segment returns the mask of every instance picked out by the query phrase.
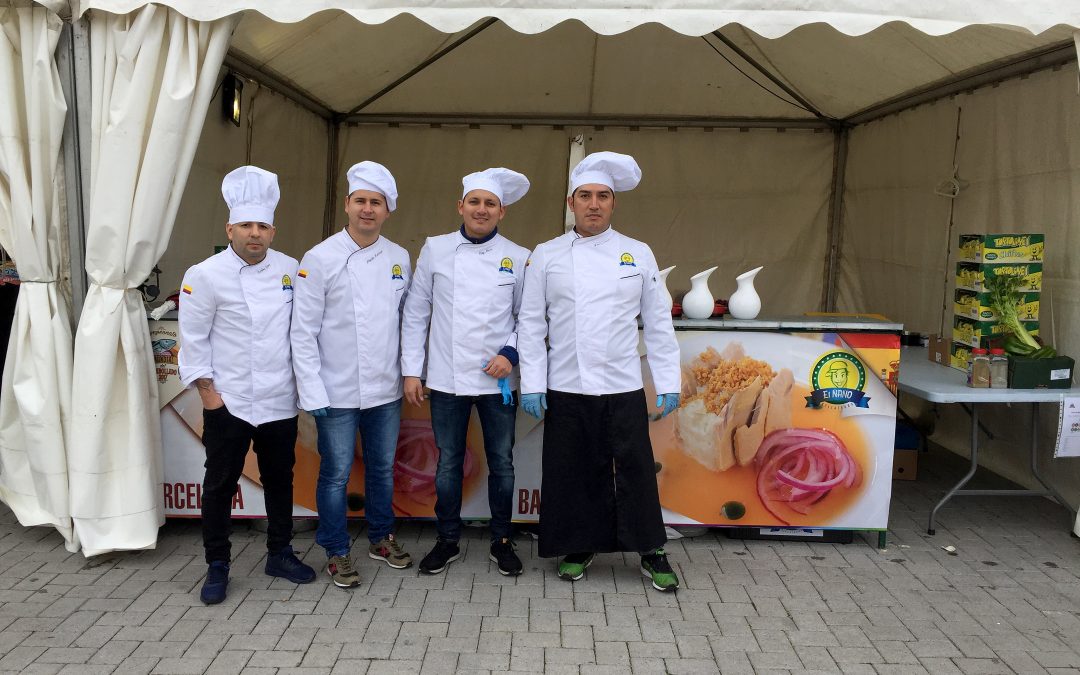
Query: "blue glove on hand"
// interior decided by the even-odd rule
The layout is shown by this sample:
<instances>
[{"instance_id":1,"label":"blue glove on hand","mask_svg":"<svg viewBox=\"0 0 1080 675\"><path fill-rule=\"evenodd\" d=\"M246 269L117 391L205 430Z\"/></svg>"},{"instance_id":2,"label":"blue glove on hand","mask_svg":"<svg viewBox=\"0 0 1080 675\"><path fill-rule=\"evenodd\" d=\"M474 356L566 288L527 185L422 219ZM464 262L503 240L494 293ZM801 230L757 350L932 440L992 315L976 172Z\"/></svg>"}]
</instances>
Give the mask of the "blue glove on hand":
<instances>
[{"instance_id":1,"label":"blue glove on hand","mask_svg":"<svg viewBox=\"0 0 1080 675\"><path fill-rule=\"evenodd\" d=\"M316 417L323 417L327 416L330 407L323 407L321 408L307 411L311 416Z\"/></svg>"},{"instance_id":2,"label":"blue glove on hand","mask_svg":"<svg viewBox=\"0 0 1080 675\"><path fill-rule=\"evenodd\" d=\"M507 378L498 378L498 384L502 397L503 403L506 405L513 405L513 396ZM489 361L484 359L481 364L481 368L487 368Z\"/></svg>"},{"instance_id":3,"label":"blue glove on hand","mask_svg":"<svg viewBox=\"0 0 1080 675\"><path fill-rule=\"evenodd\" d=\"M546 393L521 394L521 404L527 413L538 419L543 418L543 411L547 409L546 398Z\"/></svg>"},{"instance_id":4,"label":"blue glove on hand","mask_svg":"<svg viewBox=\"0 0 1080 675\"><path fill-rule=\"evenodd\" d=\"M668 393L664 394L658 395L656 401L656 408L662 408L659 418L662 418L669 414L677 408L678 408L680 401L680 393Z\"/></svg>"}]
</instances>

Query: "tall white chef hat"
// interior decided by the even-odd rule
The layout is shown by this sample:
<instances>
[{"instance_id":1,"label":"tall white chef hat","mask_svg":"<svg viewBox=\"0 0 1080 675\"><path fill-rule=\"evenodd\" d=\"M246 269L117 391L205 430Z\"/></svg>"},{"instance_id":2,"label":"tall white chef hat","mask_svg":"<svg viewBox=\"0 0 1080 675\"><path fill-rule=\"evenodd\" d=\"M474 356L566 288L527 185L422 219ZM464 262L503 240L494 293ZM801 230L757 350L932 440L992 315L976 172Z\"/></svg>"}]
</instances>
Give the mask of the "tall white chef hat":
<instances>
[{"instance_id":1,"label":"tall white chef hat","mask_svg":"<svg viewBox=\"0 0 1080 675\"><path fill-rule=\"evenodd\" d=\"M255 166L242 166L232 171L225 176L222 183L222 192L224 199L230 210L228 223L259 222L273 225L275 209L280 197L277 175Z\"/></svg>"},{"instance_id":2,"label":"tall white chef hat","mask_svg":"<svg viewBox=\"0 0 1080 675\"><path fill-rule=\"evenodd\" d=\"M348 188L348 195L358 190L367 190L380 193L385 197L388 209L391 212L395 210L398 196L396 182L393 176L385 166L372 161L363 161L352 166L347 172Z\"/></svg>"},{"instance_id":3,"label":"tall white chef hat","mask_svg":"<svg viewBox=\"0 0 1080 675\"><path fill-rule=\"evenodd\" d=\"M628 155L605 151L588 154L572 171L570 190L571 194L582 185L591 184L600 184L608 187L615 191L628 191L634 189L639 184L641 177L641 171L635 159Z\"/></svg>"},{"instance_id":4,"label":"tall white chef hat","mask_svg":"<svg viewBox=\"0 0 1080 675\"><path fill-rule=\"evenodd\" d=\"M529 191L530 183L525 175L512 170L500 167L496 167L469 174L462 179L463 188L462 199L472 190L481 189L493 193L500 201L503 206L507 206L521 199Z\"/></svg>"}]
</instances>

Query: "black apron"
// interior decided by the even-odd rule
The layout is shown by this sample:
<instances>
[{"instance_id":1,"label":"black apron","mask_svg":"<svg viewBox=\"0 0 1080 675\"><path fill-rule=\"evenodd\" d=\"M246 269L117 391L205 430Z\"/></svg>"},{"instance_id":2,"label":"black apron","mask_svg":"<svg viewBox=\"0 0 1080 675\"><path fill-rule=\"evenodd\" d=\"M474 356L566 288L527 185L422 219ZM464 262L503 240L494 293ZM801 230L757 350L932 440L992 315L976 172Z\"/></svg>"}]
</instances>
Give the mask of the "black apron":
<instances>
[{"instance_id":1,"label":"black apron","mask_svg":"<svg viewBox=\"0 0 1080 675\"><path fill-rule=\"evenodd\" d=\"M594 396L548 391L543 441L542 480L538 547L540 557L554 557L574 553L647 552L663 545L667 539L660 508L655 468L648 427L648 415L644 390L624 393Z\"/></svg>"}]
</instances>

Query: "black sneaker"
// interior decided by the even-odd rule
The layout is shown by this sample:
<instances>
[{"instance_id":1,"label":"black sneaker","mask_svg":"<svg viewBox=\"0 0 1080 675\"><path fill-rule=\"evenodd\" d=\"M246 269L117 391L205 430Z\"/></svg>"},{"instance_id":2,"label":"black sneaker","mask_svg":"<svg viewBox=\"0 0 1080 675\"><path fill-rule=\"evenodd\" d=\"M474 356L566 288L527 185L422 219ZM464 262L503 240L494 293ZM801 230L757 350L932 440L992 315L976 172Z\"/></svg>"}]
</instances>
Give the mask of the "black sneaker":
<instances>
[{"instance_id":1,"label":"black sneaker","mask_svg":"<svg viewBox=\"0 0 1080 675\"><path fill-rule=\"evenodd\" d=\"M448 564L456 560L460 557L460 548L456 542L450 542L439 539L431 551L424 557L420 563L419 568L422 573L429 574L438 574L445 570Z\"/></svg>"},{"instance_id":2,"label":"black sneaker","mask_svg":"<svg viewBox=\"0 0 1080 675\"><path fill-rule=\"evenodd\" d=\"M515 545L509 538L503 538L495 541L491 544L489 557L491 561L497 562L498 570L503 576L516 576L521 574L523 567L521 561L514 551Z\"/></svg>"},{"instance_id":3,"label":"black sneaker","mask_svg":"<svg viewBox=\"0 0 1080 675\"><path fill-rule=\"evenodd\" d=\"M219 604L225 599L229 576L230 566L228 561L214 561L209 563L206 577L200 593L200 598L203 603L209 605Z\"/></svg>"},{"instance_id":4,"label":"black sneaker","mask_svg":"<svg viewBox=\"0 0 1080 675\"><path fill-rule=\"evenodd\" d=\"M295 555L291 546L287 546L277 553L268 553L264 569L267 575L283 578L297 584L304 584L313 581L316 576L315 570L309 566L300 561Z\"/></svg>"},{"instance_id":5,"label":"black sneaker","mask_svg":"<svg viewBox=\"0 0 1080 675\"><path fill-rule=\"evenodd\" d=\"M665 552L661 547L650 553L641 555L641 570L643 575L650 579L654 588L664 592L673 592L680 586L678 577L670 565Z\"/></svg>"}]
</instances>

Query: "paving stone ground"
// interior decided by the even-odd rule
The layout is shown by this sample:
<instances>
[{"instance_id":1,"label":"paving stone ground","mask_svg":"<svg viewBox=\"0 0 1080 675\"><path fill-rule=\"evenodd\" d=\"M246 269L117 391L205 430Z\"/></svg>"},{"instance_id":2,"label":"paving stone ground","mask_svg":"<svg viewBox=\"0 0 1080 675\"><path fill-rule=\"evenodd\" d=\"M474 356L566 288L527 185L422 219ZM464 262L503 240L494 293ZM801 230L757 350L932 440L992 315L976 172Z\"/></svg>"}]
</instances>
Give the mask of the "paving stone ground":
<instances>
[{"instance_id":1,"label":"paving stone ground","mask_svg":"<svg viewBox=\"0 0 1080 675\"><path fill-rule=\"evenodd\" d=\"M634 556L600 555L583 581L572 584L557 579L551 561L539 559L530 536L519 537L526 574L513 580L499 576L487 555L486 531L469 528L464 557L440 576L420 576L415 568L397 572L364 557L358 559L365 584L349 592L332 586L324 572L314 583L298 587L263 575L264 537L244 523L235 528L233 577L226 603L210 608L198 601L204 569L197 521L170 521L162 531L157 550L88 559L67 553L53 530L19 527L9 511L0 512L0 671L30 673L448 673L452 672L647 673L1080 673L1080 542L1070 536L1066 510L1040 498L957 498L941 512L936 537L924 533L929 507L963 470L962 459L934 449L921 457L919 482L895 482L887 549L878 551L876 534L857 535L851 545L732 540L715 531L670 542L667 550L684 583L678 594L661 594L645 584ZM406 524L398 534L417 559L433 544L431 524ZM293 542L306 560L318 569L325 560L307 531ZM365 539L357 524L357 554L365 553ZM984 484L1000 478L979 475Z\"/></svg>"}]
</instances>

